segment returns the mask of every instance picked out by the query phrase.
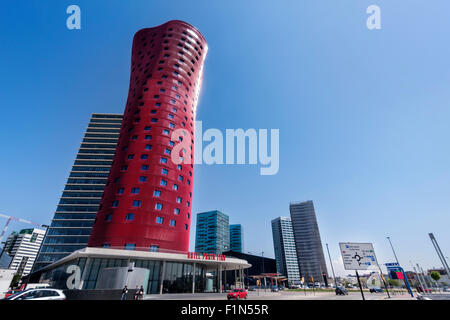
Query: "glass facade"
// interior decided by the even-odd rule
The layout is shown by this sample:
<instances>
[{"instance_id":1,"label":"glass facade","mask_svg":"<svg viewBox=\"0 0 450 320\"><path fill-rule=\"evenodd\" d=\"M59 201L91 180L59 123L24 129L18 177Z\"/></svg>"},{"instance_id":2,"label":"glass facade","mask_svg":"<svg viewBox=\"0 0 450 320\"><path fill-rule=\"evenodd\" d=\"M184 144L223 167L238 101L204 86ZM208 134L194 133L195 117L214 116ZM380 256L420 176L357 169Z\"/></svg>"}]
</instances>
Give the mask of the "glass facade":
<instances>
[{"instance_id":1,"label":"glass facade","mask_svg":"<svg viewBox=\"0 0 450 320\"><path fill-rule=\"evenodd\" d=\"M216 210L214 211L205 212L197 214L196 238L195 247L196 252L220 254L230 250L230 240L229 217L225 214Z\"/></svg>"},{"instance_id":2,"label":"glass facade","mask_svg":"<svg viewBox=\"0 0 450 320\"><path fill-rule=\"evenodd\" d=\"M89 124L84 136L78 153L61 197L51 224L34 267L34 272L66 256L74 251L86 247L99 206L115 152L123 116L119 114L92 114Z\"/></svg>"},{"instance_id":3,"label":"glass facade","mask_svg":"<svg viewBox=\"0 0 450 320\"><path fill-rule=\"evenodd\" d=\"M49 283L52 288L63 289L67 289L67 282L71 273L67 272L68 267L74 265L79 267L82 277L82 289L95 289L100 272L103 268L120 267L127 267L130 263L134 262L136 268L143 268L149 270L149 275L148 282L146 286L146 294L159 294L162 274L164 274L162 293L192 293L192 286L194 267L194 263L172 262L165 262L165 269L163 273L164 262L155 260L100 258L78 258L48 271L43 272L40 278L39 282ZM218 287L217 282L216 272L208 273L205 270L205 266L197 263L195 267L195 292L216 291Z\"/></svg>"},{"instance_id":4,"label":"glass facade","mask_svg":"<svg viewBox=\"0 0 450 320\"><path fill-rule=\"evenodd\" d=\"M230 250L236 252L241 252L241 254L244 250L243 243L243 229L242 225L238 224L232 224L234 225L230 225Z\"/></svg>"}]
</instances>

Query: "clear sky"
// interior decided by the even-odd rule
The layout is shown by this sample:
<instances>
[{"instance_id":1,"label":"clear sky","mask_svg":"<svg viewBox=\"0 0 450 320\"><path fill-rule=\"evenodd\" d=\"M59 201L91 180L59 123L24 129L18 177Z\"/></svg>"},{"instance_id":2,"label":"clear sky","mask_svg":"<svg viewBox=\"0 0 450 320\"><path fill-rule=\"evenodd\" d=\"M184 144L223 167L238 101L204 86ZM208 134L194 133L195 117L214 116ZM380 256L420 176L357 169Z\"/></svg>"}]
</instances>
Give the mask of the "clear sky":
<instances>
[{"instance_id":1,"label":"clear sky","mask_svg":"<svg viewBox=\"0 0 450 320\"><path fill-rule=\"evenodd\" d=\"M270 221L279 216L289 216L289 201L314 200L323 245L329 244L333 261L339 260L338 242L373 242L380 263L392 262L394 258L385 236L391 237L401 263L410 270L410 260L426 267L441 266L427 233L433 231L445 255L450 256L450 124L450 5L448 1L388 0L216 1L205 0L191 1L53 1L9 0L2 3L0 14L0 93L1 103L0 212L48 224L55 210L91 113L120 113L124 110L128 89L132 36L141 28L156 26L173 19L185 20L198 28L208 41L209 47L197 119L202 120L204 129L275 128L280 129L280 169L276 176L260 176L258 165L197 165L195 171L193 215L198 212L218 209L229 215L231 223L242 223L245 231L245 251L274 256ZM380 5L382 29L369 31L366 26L366 8L372 4ZM66 9L71 3L81 7L81 30L67 30ZM190 247L194 248L195 226L193 222ZM28 226L14 223L9 231ZM341 271L341 263L334 266Z\"/></svg>"}]
</instances>

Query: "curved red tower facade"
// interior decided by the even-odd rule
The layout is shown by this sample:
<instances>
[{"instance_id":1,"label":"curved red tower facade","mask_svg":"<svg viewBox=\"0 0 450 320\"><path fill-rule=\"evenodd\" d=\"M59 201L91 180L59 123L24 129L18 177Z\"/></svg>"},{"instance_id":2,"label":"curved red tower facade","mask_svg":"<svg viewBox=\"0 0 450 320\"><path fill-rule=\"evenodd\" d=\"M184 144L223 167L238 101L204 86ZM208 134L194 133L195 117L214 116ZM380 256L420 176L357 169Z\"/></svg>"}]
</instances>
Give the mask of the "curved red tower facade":
<instances>
[{"instance_id":1,"label":"curved red tower facade","mask_svg":"<svg viewBox=\"0 0 450 320\"><path fill-rule=\"evenodd\" d=\"M185 22L174 20L154 28L142 29L136 33L133 40L130 83L128 97L115 155L100 207L93 227L88 246L131 249L188 251L191 216L194 169L194 123L199 92L201 86L203 65L208 50L206 41L198 30ZM181 139L190 152L185 153L182 164L174 163L171 159L173 150ZM183 138L173 137L172 133L178 129L184 129L187 134Z\"/></svg>"}]
</instances>

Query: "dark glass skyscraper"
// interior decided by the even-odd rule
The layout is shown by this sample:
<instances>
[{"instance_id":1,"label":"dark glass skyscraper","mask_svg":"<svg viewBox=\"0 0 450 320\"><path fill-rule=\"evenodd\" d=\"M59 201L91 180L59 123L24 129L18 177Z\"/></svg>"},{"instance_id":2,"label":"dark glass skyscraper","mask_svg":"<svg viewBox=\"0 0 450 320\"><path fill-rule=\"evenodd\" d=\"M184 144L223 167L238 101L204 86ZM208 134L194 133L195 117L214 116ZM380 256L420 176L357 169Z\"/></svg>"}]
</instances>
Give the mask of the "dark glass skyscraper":
<instances>
[{"instance_id":1,"label":"dark glass skyscraper","mask_svg":"<svg viewBox=\"0 0 450 320\"><path fill-rule=\"evenodd\" d=\"M243 240L243 229L241 224L234 224L230 225L230 250L235 252L239 252L242 253L244 249Z\"/></svg>"},{"instance_id":2,"label":"dark glass skyscraper","mask_svg":"<svg viewBox=\"0 0 450 320\"><path fill-rule=\"evenodd\" d=\"M229 219L228 215L216 210L212 211L197 214L195 252L220 254L230 250L230 246Z\"/></svg>"},{"instance_id":3,"label":"dark glass skyscraper","mask_svg":"<svg viewBox=\"0 0 450 320\"><path fill-rule=\"evenodd\" d=\"M290 204L290 212L297 254L300 276L304 278L306 283L312 282L311 276L313 277L315 282L324 282L322 274L324 273L328 277L327 269L326 265L318 226L313 203L312 201L307 201L305 202L295 202Z\"/></svg>"},{"instance_id":4,"label":"dark glass skyscraper","mask_svg":"<svg viewBox=\"0 0 450 320\"><path fill-rule=\"evenodd\" d=\"M97 212L111 166L115 151L123 116L119 114L92 114L91 118L80 147L51 224L46 235L40 252L34 267L35 271L62 258L79 249L86 247Z\"/></svg>"}]
</instances>

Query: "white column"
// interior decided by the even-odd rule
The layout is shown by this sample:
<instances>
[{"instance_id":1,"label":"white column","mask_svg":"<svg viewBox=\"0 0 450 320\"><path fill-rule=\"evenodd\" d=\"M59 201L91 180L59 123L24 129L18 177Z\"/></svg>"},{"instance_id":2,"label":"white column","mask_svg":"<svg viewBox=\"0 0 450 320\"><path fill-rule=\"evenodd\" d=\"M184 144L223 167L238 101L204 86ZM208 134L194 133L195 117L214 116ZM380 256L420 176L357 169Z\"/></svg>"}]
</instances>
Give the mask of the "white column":
<instances>
[{"instance_id":1,"label":"white column","mask_svg":"<svg viewBox=\"0 0 450 320\"><path fill-rule=\"evenodd\" d=\"M193 270L192 285L192 292L194 295L195 291L195 276L196 268L196 264L194 261L193 266Z\"/></svg>"},{"instance_id":2,"label":"white column","mask_svg":"<svg viewBox=\"0 0 450 320\"><path fill-rule=\"evenodd\" d=\"M162 294L163 288L163 283L165 275L165 273L166 261L163 261L162 272L161 271L160 284L160 293L158 294Z\"/></svg>"}]
</instances>

